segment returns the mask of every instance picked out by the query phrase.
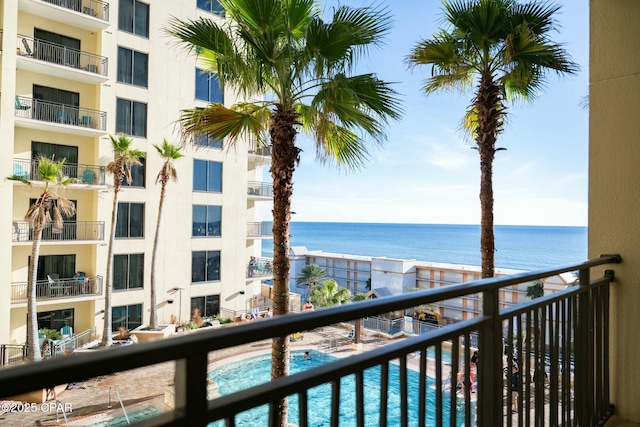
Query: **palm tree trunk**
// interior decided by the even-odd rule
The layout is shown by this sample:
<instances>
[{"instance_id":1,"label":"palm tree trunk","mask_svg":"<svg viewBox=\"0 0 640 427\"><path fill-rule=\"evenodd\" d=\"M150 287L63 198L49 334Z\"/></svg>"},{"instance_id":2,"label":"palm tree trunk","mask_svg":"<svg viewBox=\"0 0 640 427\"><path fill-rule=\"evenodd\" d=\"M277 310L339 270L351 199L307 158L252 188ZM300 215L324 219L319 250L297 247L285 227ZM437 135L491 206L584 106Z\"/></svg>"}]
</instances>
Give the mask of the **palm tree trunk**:
<instances>
[{"instance_id":1,"label":"palm tree trunk","mask_svg":"<svg viewBox=\"0 0 640 427\"><path fill-rule=\"evenodd\" d=\"M37 316L37 301L36 297L37 283L37 269L39 257L39 252L42 233L42 228L34 229L34 240L32 246L32 250L30 266L31 277L28 283L27 292L28 297L27 310L27 359L30 361L37 361L41 360L41 356L38 333Z\"/></svg>"},{"instance_id":2,"label":"palm tree trunk","mask_svg":"<svg viewBox=\"0 0 640 427\"><path fill-rule=\"evenodd\" d=\"M494 226L493 208L494 204L492 178L492 168L496 150L495 144L501 129L501 118L504 114L499 88L494 82L491 73L484 73L481 78L474 106L478 114L478 125L476 137L477 148L480 156L480 167L481 171L480 188L481 216L481 242L482 278L494 277L495 265L494 257L495 251Z\"/></svg>"},{"instance_id":3,"label":"palm tree trunk","mask_svg":"<svg viewBox=\"0 0 640 427\"><path fill-rule=\"evenodd\" d=\"M158 244L162 213L165 196L166 185L168 177L163 176L161 180L161 189L157 221L152 252L151 271L150 308L150 317L149 326L152 330L158 328L158 320L156 304L157 298L156 275L156 265Z\"/></svg>"},{"instance_id":4,"label":"palm tree trunk","mask_svg":"<svg viewBox=\"0 0 640 427\"><path fill-rule=\"evenodd\" d=\"M119 190L122 181L118 182L114 176L114 196L112 209L110 235L109 236L107 260L107 266L105 286L104 324L101 345L102 346L108 347L112 345L112 304L113 272L113 246L115 237L115 233L117 213L117 202Z\"/></svg>"},{"instance_id":5,"label":"palm tree trunk","mask_svg":"<svg viewBox=\"0 0 640 427\"><path fill-rule=\"evenodd\" d=\"M297 114L293 109L286 109L279 104L271 118L270 136L272 147L272 162L270 171L273 179L274 190L273 217L273 238L274 246L273 275L274 279L273 290L273 307L274 315L283 315L289 313L289 278L290 262L289 264L291 201L293 190L293 175L300 151L295 145ZM272 338L272 379L289 375L289 336ZM280 401L276 413L277 420L276 425L286 427L287 423L288 403L286 398Z\"/></svg>"}]
</instances>

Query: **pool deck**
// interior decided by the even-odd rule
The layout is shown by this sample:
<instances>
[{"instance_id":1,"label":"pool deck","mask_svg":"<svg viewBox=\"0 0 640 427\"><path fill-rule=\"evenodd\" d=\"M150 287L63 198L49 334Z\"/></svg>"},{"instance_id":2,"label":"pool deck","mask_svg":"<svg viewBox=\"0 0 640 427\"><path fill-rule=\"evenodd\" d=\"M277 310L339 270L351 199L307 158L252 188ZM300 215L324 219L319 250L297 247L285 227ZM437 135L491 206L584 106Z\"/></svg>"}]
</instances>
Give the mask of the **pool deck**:
<instances>
[{"instance_id":1,"label":"pool deck","mask_svg":"<svg viewBox=\"0 0 640 427\"><path fill-rule=\"evenodd\" d=\"M128 412L153 405L162 410L169 410L164 404L164 395L166 387L173 383L174 361L100 377L76 385L77 387L59 392L57 399L73 411L67 414L71 426L87 426L112 417L121 416L122 412L115 391L118 391ZM65 425L61 412L56 418L55 409L45 411L41 410L29 413L8 413L0 414L0 424L4 427L41 426L58 426ZM210 366L214 366L222 361L226 362L230 360L269 352L271 348L271 340L267 340L214 352L209 355ZM311 331L305 332L303 340L291 341L291 350L317 349L327 341L327 337L343 338L347 336L345 329L334 327L326 327ZM377 337L367 337L362 345L362 351L369 350L395 341ZM333 354L339 357L351 355L359 352L352 349L350 345L340 346ZM407 367L417 369L419 358L408 358ZM450 373L443 370L443 377L447 378ZM110 392L112 409L108 409ZM475 392L472 396L472 401L475 401Z\"/></svg>"}]
</instances>

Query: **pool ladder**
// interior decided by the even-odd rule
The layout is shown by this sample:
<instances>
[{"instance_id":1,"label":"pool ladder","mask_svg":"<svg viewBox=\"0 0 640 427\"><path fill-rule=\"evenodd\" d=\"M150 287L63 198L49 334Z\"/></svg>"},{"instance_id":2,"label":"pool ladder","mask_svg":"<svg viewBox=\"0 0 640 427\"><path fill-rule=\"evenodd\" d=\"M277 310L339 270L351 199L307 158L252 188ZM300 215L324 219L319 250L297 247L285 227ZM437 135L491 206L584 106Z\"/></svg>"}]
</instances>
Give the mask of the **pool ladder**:
<instances>
[{"instance_id":1,"label":"pool ladder","mask_svg":"<svg viewBox=\"0 0 640 427\"><path fill-rule=\"evenodd\" d=\"M60 411L61 411L65 421L65 426L69 427L69 422L66 414L64 405L58 400L55 401L56 409L56 424L59 420L58 418L59 408L61 408Z\"/></svg>"},{"instance_id":2,"label":"pool ladder","mask_svg":"<svg viewBox=\"0 0 640 427\"><path fill-rule=\"evenodd\" d=\"M116 394L121 407L127 423L127 425L131 424L123 402L121 398L118 390L113 388L114 387L109 387L109 400L108 409L112 409L112 404L111 393L112 389L114 390Z\"/></svg>"}]
</instances>

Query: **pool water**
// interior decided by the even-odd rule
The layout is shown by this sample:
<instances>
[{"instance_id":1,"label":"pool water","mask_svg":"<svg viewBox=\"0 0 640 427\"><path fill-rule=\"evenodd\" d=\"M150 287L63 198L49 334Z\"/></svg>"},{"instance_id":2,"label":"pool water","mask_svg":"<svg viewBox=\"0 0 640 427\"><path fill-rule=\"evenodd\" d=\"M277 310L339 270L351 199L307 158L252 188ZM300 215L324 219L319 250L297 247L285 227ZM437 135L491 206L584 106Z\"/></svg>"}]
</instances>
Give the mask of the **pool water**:
<instances>
[{"instance_id":1,"label":"pool water","mask_svg":"<svg viewBox=\"0 0 640 427\"><path fill-rule=\"evenodd\" d=\"M270 353L221 366L209 372L209 377L218 384L220 394L226 395L270 381L271 363ZM308 415L309 425L317 427L330 425L331 413L331 384L324 384L308 390ZM380 374L380 366L365 370L364 377L365 426L379 426ZM340 426L356 426L355 374L342 378L340 385ZM389 364L389 386L387 391L388 405L388 426L400 426L400 369L396 364ZM334 357L315 351L310 351L310 360L305 359L302 351L292 352L293 356L289 373L294 374L338 359ZM420 376L418 372L409 370L407 374L408 390L409 426L418 426L418 395ZM268 426L268 407L265 405L236 415L236 426ZM432 389L435 383L434 378L427 377L427 426L435 426L435 394ZM297 424L299 419L297 394L289 397L289 423ZM444 393L443 418L447 423L449 415L449 404L448 393ZM464 407L459 407L457 415L458 420L464 420ZM222 421L208 424L212 427L220 427L225 425Z\"/></svg>"},{"instance_id":2,"label":"pool water","mask_svg":"<svg viewBox=\"0 0 640 427\"><path fill-rule=\"evenodd\" d=\"M130 422L132 423L161 414L162 412L160 409L154 406L149 407L131 412L127 412ZM127 421L124 415L122 415L106 420L102 421L92 424L87 427L117 427L124 426L128 425Z\"/></svg>"}]
</instances>

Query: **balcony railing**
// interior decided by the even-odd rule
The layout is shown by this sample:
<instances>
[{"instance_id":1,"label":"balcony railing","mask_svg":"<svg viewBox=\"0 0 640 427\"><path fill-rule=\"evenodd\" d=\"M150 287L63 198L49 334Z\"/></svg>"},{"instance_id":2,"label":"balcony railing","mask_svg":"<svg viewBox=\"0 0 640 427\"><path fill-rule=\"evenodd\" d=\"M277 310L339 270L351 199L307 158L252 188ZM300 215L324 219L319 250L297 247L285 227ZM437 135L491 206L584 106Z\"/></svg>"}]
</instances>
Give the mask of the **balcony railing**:
<instances>
[{"instance_id":1,"label":"balcony railing","mask_svg":"<svg viewBox=\"0 0 640 427\"><path fill-rule=\"evenodd\" d=\"M63 172L65 176L77 179L76 183L90 185L105 185L105 166L68 163L63 164ZM13 174L28 180L38 181L39 179L36 172L38 165L37 160L13 159Z\"/></svg>"},{"instance_id":2,"label":"balcony railing","mask_svg":"<svg viewBox=\"0 0 640 427\"><path fill-rule=\"evenodd\" d=\"M47 301L61 299L87 297L102 296L103 280L102 276L94 276L96 277L74 278L69 278L45 280L40 280L36 282L36 301ZM11 283L11 304L26 303L28 298L27 291L28 282Z\"/></svg>"},{"instance_id":3,"label":"balcony railing","mask_svg":"<svg viewBox=\"0 0 640 427\"><path fill-rule=\"evenodd\" d=\"M329 384L330 425L337 426L340 412L352 412L354 425L365 425L364 406L373 402L378 407L379 425L408 425L409 416L415 425L477 425L487 426L514 425L601 425L611 414L609 399L609 295L614 273L610 270L590 281L592 267L621 262L619 257L611 255L581 263L529 273L522 273L366 301L260 321L121 348L7 368L0 372L0 398L62 384L175 360L175 409L152 418L144 425L169 426L179 425L204 426L219 419L233 426L238 414L259 407L271 421L276 418L280 399L296 395L299 417L288 421L303 427L309 426L309 397L318 385ZM348 357L207 401L207 376L209 353L351 320L400 311L412 311L416 307L475 293L484 295L482 315ZM575 270L579 272L579 285L524 303L501 309L498 299L499 290L504 287L529 282ZM469 384L472 347L464 345L474 333L478 335L479 354L476 387L477 403L472 401ZM378 396L365 402L363 373L371 367L379 368ZM448 373L462 373L464 386L460 393L445 391ZM519 365L521 375L517 376L519 411L512 413L512 366ZM349 399L341 400L341 379L355 375L355 385L348 390ZM409 359L417 364L419 381L409 389ZM392 402L387 392L391 382L400 389ZM389 419L387 409L391 407L398 409L398 420ZM389 376L390 366L395 360L398 376ZM448 414L445 408L457 408ZM545 388L545 373L549 382ZM444 351L450 347L450 356Z\"/></svg>"},{"instance_id":4,"label":"balcony railing","mask_svg":"<svg viewBox=\"0 0 640 427\"><path fill-rule=\"evenodd\" d=\"M15 117L69 125L106 131L106 112L84 108L53 102L24 97L20 96L16 96L15 107L14 113Z\"/></svg>"},{"instance_id":5,"label":"balcony railing","mask_svg":"<svg viewBox=\"0 0 640 427\"><path fill-rule=\"evenodd\" d=\"M247 237L252 238L271 238L273 235L273 222L267 222L251 222L247 223Z\"/></svg>"},{"instance_id":6,"label":"balcony railing","mask_svg":"<svg viewBox=\"0 0 640 427\"><path fill-rule=\"evenodd\" d=\"M104 221L65 221L59 229L52 224L45 227L42 233L41 242L81 241L100 241L104 240ZM33 241L34 237L33 229L29 225L28 221L13 221L12 228L12 242Z\"/></svg>"},{"instance_id":7,"label":"balcony railing","mask_svg":"<svg viewBox=\"0 0 640 427\"><path fill-rule=\"evenodd\" d=\"M247 193L249 196L266 197L273 197L273 185L268 183L260 182L252 182L254 181L248 183Z\"/></svg>"},{"instance_id":8,"label":"balcony railing","mask_svg":"<svg viewBox=\"0 0 640 427\"><path fill-rule=\"evenodd\" d=\"M109 21L109 4L99 0L41 0L43 1L58 6L88 15L104 21Z\"/></svg>"},{"instance_id":9,"label":"balcony railing","mask_svg":"<svg viewBox=\"0 0 640 427\"><path fill-rule=\"evenodd\" d=\"M269 277L273 275L272 263L271 259L260 258L256 260L255 259L255 263L249 262L247 265L247 278L256 278Z\"/></svg>"},{"instance_id":10,"label":"balcony railing","mask_svg":"<svg viewBox=\"0 0 640 427\"><path fill-rule=\"evenodd\" d=\"M104 76L107 76L108 64L108 58L75 49L43 40L33 38L26 36L18 35L17 45L19 56L28 57L47 62L75 69L79 69Z\"/></svg>"}]
</instances>

